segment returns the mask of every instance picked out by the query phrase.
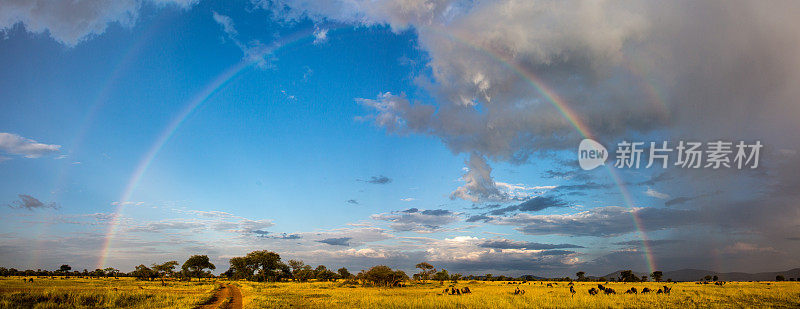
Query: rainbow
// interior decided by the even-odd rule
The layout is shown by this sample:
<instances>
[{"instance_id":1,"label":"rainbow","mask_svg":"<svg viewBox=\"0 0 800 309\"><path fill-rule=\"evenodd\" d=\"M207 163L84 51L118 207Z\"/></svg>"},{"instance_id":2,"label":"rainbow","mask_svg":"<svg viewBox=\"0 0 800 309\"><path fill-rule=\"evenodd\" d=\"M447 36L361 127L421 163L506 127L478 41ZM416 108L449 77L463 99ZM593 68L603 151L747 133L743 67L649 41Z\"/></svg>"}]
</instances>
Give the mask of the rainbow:
<instances>
[{"instance_id":1,"label":"rainbow","mask_svg":"<svg viewBox=\"0 0 800 309\"><path fill-rule=\"evenodd\" d=\"M425 28L453 41L466 46L485 55L506 67L524 79L551 105L570 123L583 138L595 139L593 135L586 124L570 106L566 100L562 98L535 74L502 54L473 44L465 40L440 30L430 27ZM631 210L631 216L644 250L646 264L651 273L657 269L655 259L641 219L638 215L638 210L634 207L633 199L618 174L611 166L604 164L612 179L619 190L625 206ZM654 85L645 82L649 96L659 105L665 108L665 104L660 98Z\"/></svg>"},{"instance_id":2,"label":"rainbow","mask_svg":"<svg viewBox=\"0 0 800 309\"><path fill-rule=\"evenodd\" d=\"M96 267L103 268L112 250L112 242L118 232L125 206L129 204L132 195L139 182L158 153L187 118L203 103L243 72L257 64L260 57L271 54L294 43L312 39L314 29L304 29L287 36L261 51L256 55L252 55L225 70L218 75L187 103L159 135L155 141L136 166L123 191L121 196L115 204L116 208L113 213L111 222L105 236L104 241ZM327 30L334 31L342 26L333 25Z\"/></svg>"},{"instance_id":3,"label":"rainbow","mask_svg":"<svg viewBox=\"0 0 800 309\"><path fill-rule=\"evenodd\" d=\"M105 264L111 250L112 242L118 231L122 212L138 183L160 150L190 114L199 106L243 71L253 65L256 61L242 61L226 70L215 78L194 97L190 101L166 127L139 162L127 184L116 206L112 220L108 230L100 257L97 263L97 268L102 268ZM586 124L569 105L566 100L562 98L537 76L533 73L500 54L467 42L445 32L426 27L457 43L467 46L488 56L523 78L553 106L577 131L584 138L594 138ZM648 239L636 209L633 205L633 199L616 171L606 164L605 166L619 190L625 204L630 209L634 224L642 243L645 253L646 262L650 272L655 271L656 265ZM304 38L308 38L311 34L307 33L300 36L294 36L289 41L278 44L263 53L272 53L290 43L297 42ZM648 92L654 101L663 105L655 87L649 84Z\"/></svg>"}]
</instances>

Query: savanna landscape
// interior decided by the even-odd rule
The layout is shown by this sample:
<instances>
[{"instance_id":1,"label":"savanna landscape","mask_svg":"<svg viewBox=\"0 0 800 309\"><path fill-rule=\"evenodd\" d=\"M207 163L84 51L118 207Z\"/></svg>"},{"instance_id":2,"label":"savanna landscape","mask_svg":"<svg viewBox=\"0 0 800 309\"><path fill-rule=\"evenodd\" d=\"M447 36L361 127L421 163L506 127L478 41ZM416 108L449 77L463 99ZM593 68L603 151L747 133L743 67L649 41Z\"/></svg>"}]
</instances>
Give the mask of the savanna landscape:
<instances>
[{"instance_id":1,"label":"savanna landscape","mask_svg":"<svg viewBox=\"0 0 800 309\"><path fill-rule=\"evenodd\" d=\"M3 268L0 280L0 308L324 308L635 308L752 308L756 307L793 308L800 306L800 281L778 275L775 281L722 281L716 276L709 275L696 281L676 282L659 271L640 278L631 271L621 271L618 278L587 278L584 272L577 272L575 279L568 277L552 279L528 277L511 278L506 276L449 274L446 269L438 270L426 261L416 265L419 271L410 277L404 272L381 265L353 274L343 267L333 272L323 265L313 268L296 259L282 263L278 254L266 251L255 251L246 256L231 259L230 269L216 277L208 271L217 268L204 256L192 256L176 272L174 261L148 266L140 265L131 273L122 273L112 268L90 272L71 271L66 264L56 271L17 271Z\"/></svg>"},{"instance_id":2,"label":"savanna landscape","mask_svg":"<svg viewBox=\"0 0 800 309\"><path fill-rule=\"evenodd\" d=\"M800 0L0 0L0 308L800 308Z\"/></svg>"}]
</instances>

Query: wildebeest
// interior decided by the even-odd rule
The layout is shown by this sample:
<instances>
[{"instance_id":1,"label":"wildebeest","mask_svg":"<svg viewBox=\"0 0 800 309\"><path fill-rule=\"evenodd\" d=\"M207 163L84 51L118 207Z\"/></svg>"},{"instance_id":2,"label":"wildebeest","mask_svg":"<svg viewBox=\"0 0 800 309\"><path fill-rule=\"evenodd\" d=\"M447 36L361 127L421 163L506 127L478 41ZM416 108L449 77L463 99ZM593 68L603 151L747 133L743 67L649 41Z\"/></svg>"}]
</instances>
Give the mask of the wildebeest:
<instances>
[{"instance_id":1,"label":"wildebeest","mask_svg":"<svg viewBox=\"0 0 800 309\"><path fill-rule=\"evenodd\" d=\"M514 292L515 295L521 295L525 294L525 290L520 289L517 287Z\"/></svg>"},{"instance_id":2,"label":"wildebeest","mask_svg":"<svg viewBox=\"0 0 800 309\"><path fill-rule=\"evenodd\" d=\"M570 292L572 297L574 298L574 296L576 292L573 286L571 284L569 287Z\"/></svg>"},{"instance_id":3,"label":"wildebeest","mask_svg":"<svg viewBox=\"0 0 800 309\"><path fill-rule=\"evenodd\" d=\"M607 288L604 290L605 294L616 294L615 290L611 288Z\"/></svg>"},{"instance_id":4,"label":"wildebeest","mask_svg":"<svg viewBox=\"0 0 800 309\"><path fill-rule=\"evenodd\" d=\"M599 290L605 290L605 287L603 285L599 284L597 286Z\"/></svg>"},{"instance_id":5,"label":"wildebeest","mask_svg":"<svg viewBox=\"0 0 800 309\"><path fill-rule=\"evenodd\" d=\"M33 278L29 278L28 281L28 282L33 283L34 282Z\"/></svg>"},{"instance_id":6,"label":"wildebeest","mask_svg":"<svg viewBox=\"0 0 800 309\"><path fill-rule=\"evenodd\" d=\"M627 294L638 294L638 292L636 288L634 287L632 287L625 292Z\"/></svg>"},{"instance_id":7,"label":"wildebeest","mask_svg":"<svg viewBox=\"0 0 800 309\"><path fill-rule=\"evenodd\" d=\"M547 287L553 287L553 286L550 282L549 284L548 282Z\"/></svg>"},{"instance_id":8,"label":"wildebeest","mask_svg":"<svg viewBox=\"0 0 800 309\"><path fill-rule=\"evenodd\" d=\"M652 290L646 287L642 289L642 294L645 294L650 292Z\"/></svg>"},{"instance_id":9,"label":"wildebeest","mask_svg":"<svg viewBox=\"0 0 800 309\"><path fill-rule=\"evenodd\" d=\"M597 295L599 291L596 288L592 288L588 290L588 293L591 295Z\"/></svg>"},{"instance_id":10,"label":"wildebeest","mask_svg":"<svg viewBox=\"0 0 800 309\"><path fill-rule=\"evenodd\" d=\"M665 285L664 287L663 285L663 289L665 289L662 291L666 294L670 294L672 288L669 287Z\"/></svg>"},{"instance_id":11,"label":"wildebeest","mask_svg":"<svg viewBox=\"0 0 800 309\"><path fill-rule=\"evenodd\" d=\"M468 287L464 287L463 289L462 287L462 293L466 294L471 293L471 291Z\"/></svg>"}]
</instances>

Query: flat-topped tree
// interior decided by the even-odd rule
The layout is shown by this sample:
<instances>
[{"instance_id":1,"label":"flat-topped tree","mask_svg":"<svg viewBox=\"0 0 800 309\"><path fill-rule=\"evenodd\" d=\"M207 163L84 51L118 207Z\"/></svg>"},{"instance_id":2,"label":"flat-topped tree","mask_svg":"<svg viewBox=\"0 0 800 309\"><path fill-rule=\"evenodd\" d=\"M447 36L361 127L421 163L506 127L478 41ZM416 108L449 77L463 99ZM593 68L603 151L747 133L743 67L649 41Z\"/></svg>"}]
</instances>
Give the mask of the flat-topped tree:
<instances>
[{"instance_id":1,"label":"flat-topped tree","mask_svg":"<svg viewBox=\"0 0 800 309\"><path fill-rule=\"evenodd\" d=\"M182 270L188 274L190 279L193 275L199 279L202 275L204 270L207 269L213 270L216 269L215 265L210 262L207 255L192 255L182 266Z\"/></svg>"}]
</instances>

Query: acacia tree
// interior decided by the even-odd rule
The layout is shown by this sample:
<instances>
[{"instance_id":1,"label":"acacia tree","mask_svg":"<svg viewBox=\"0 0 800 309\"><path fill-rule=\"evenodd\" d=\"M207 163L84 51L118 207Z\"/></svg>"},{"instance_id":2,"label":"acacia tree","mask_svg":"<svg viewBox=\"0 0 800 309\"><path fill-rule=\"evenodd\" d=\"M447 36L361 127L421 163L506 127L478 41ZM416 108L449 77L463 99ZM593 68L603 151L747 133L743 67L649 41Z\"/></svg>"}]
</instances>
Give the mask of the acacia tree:
<instances>
[{"instance_id":1,"label":"acacia tree","mask_svg":"<svg viewBox=\"0 0 800 309\"><path fill-rule=\"evenodd\" d=\"M415 267L421 270L418 274L418 278L423 282L424 282L430 278L431 274L435 273L436 269L430 264L426 262L422 262L418 264Z\"/></svg>"},{"instance_id":2,"label":"acacia tree","mask_svg":"<svg viewBox=\"0 0 800 309\"><path fill-rule=\"evenodd\" d=\"M659 282L661 281L663 276L663 272L661 271L654 271L650 276L652 277L654 281Z\"/></svg>"},{"instance_id":3,"label":"acacia tree","mask_svg":"<svg viewBox=\"0 0 800 309\"><path fill-rule=\"evenodd\" d=\"M110 267L103 269L103 270L107 277L114 276L112 277L116 277L119 272L119 270L112 267Z\"/></svg>"},{"instance_id":4,"label":"acacia tree","mask_svg":"<svg viewBox=\"0 0 800 309\"><path fill-rule=\"evenodd\" d=\"M433 279L437 281L443 282L449 280L450 278L450 276L447 270L446 269L442 269L442 270L434 274Z\"/></svg>"},{"instance_id":5,"label":"acacia tree","mask_svg":"<svg viewBox=\"0 0 800 309\"><path fill-rule=\"evenodd\" d=\"M230 259L230 269L225 273L230 277L234 279L244 279L258 281L277 281L283 278L291 278L293 274L292 269L296 271L304 265L301 261L290 260L288 265L281 262L279 254L265 250L249 252L245 257L235 257Z\"/></svg>"},{"instance_id":6,"label":"acacia tree","mask_svg":"<svg viewBox=\"0 0 800 309\"><path fill-rule=\"evenodd\" d=\"M207 269L213 270L216 269L215 265L210 262L207 255L193 255L182 264L182 269L187 275L190 279L193 275L200 280L204 270Z\"/></svg>"},{"instance_id":7,"label":"acacia tree","mask_svg":"<svg viewBox=\"0 0 800 309\"><path fill-rule=\"evenodd\" d=\"M151 280L157 277L158 277L158 273L155 271L142 264L137 266L136 266L134 271L129 274L139 279L140 280Z\"/></svg>"},{"instance_id":8,"label":"acacia tree","mask_svg":"<svg viewBox=\"0 0 800 309\"><path fill-rule=\"evenodd\" d=\"M169 261L162 264L152 264L151 268L161 279L162 285L165 285L164 278L168 276L173 276L175 267L178 265L178 261Z\"/></svg>"},{"instance_id":9,"label":"acacia tree","mask_svg":"<svg viewBox=\"0 0 800 309\"><path fill-rule=\"evenodd\" d=\"M584 271L580 271L576 273L577 279L577 281L584 281L586 280L585 276L585 272Z\"/></svg>"},{"instance_id":10,"label":"acacia tree","mask_svg":"<svg viewBox=\"0 0 800 309\"><path fill-rule=\"evenodd\" d=\"M69 275L69 270L70 272L71 268L69 265L65 264L60 266L59 270L56 271L67 276Z\"/></svg>"},{"instance_id":11,"label":"acacia tree","mask_svg":"<svg viewBox=\"0 0 800 309\"><path fill-rule=\"evenodd\" d=\"M387 287L396 285L397 283L409 279L405 272L398 270L395 271L387 266L383 265L379 265L371 268L367 271L363 271L359 273L357 277L367 283L379 286L385 286Z\"/></svg>"},{"instance_id":12,"label":"acacia tree","mask_svg":"<svg viewBox=\"0 0 800 309\"><path fill-rule=\"evenodd\" d=\"M353 275L349 272L347 268L343 267L339 269L337 271L339 275L342 279L350 279Z\"/></svg>"}]
</instances>

